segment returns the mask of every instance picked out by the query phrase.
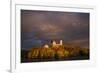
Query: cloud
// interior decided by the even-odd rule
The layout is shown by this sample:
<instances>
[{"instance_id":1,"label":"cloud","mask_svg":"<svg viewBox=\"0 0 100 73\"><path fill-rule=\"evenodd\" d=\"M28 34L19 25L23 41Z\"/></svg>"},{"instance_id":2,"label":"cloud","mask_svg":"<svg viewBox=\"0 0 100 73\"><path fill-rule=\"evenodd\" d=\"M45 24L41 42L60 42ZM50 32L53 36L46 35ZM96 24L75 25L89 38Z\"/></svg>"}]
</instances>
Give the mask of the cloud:
<instances>
[{"instance_id":1,"label":"cloud","mask_svg":"<svg viewBox=\"0 0 100 73\"><path fill-rule=\"evenodd\" d=\"M87 39L87 42L86 43L82 43L84 44L82 45L87 44L88 47L89 31L89 13L85 13L71 12L63 12L47 11L42 11L26 10L21 10L21 30L22 36L21 34L23 44L24 42L24 40L29 39L35 39L39 40L37 39L48 40L46 39L50 40L59 39L57 40L61 39L66 41L70 41L74 44L77 43L79 44L83 42L82 40Z\"/></svg>"},{"instance_id":2,"label":"cloud","mask_svg":"<svg viewBox=\"0 0 100 73\"><path fill-rule=\"evenodd\" d=\"M76 46L80 46L85 48L89 48L89 39L87 38L83 38L85 39L76 39L72 41L67 42L69 43Z\"/></svg>"}]
</instances>

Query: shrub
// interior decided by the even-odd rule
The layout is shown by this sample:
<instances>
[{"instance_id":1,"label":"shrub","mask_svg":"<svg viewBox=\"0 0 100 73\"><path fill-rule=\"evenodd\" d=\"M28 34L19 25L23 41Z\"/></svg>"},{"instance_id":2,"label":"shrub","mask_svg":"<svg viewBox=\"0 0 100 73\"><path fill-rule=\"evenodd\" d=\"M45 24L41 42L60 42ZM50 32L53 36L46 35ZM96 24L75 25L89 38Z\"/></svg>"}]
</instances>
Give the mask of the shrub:
<instances>
[{"instance_id":1,"label":"shrub","mask_svg":"<svg viewBox=\"0 0 100 73\"><path fill-rule=\"evenodd\" d=\"M49 48L43 48L45 49L41 49L40 54L40 58L48 58L46 59L50 58L54 58L55 53L54 50L53 50Z\"/></svg>"},{"instance_id":2,"label":"shrub","mask_svg":"<svg viewBox=\"0 0 100 73\"><path fill-rule=\"evenodd\" d=\"M31 50L28 54L28 58L33 59L38 58L39 52L39 50L37 49L33 49L35 50Z\"/></svg>"}]
</instances>

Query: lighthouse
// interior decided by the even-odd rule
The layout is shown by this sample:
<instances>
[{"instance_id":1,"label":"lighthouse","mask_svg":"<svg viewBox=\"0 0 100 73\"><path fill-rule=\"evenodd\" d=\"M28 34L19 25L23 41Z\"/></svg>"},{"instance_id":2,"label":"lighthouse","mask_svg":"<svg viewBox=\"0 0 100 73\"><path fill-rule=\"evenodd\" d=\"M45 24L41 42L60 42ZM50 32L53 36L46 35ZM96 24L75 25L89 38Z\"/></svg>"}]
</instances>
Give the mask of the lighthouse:
<instances>
[{"instance_id":1,"label":"lighthouse","mask_svg":"<svg viewBox=\"0 0 100 73\"><path fill-rule=\"evenodd\" d=\"M60 41L60 45L63 45L63 43L61 39Z\"/></svg>"},{"instance_id":2,"label":"lighthouse","mask_svg":"<svg viewBox=\"0 0 100 73\"><path fill-rule=\"evenodd\" d=\"M52 43L52 47L58 47L63 45L63 41L61 39L58 44L56 41L53 41ZM49 46L50 45L46 44L45 43L44 48L49 48Z\"/></svg>"},{"instance_id":3,"label":"lighthouse","mask_svg":"<svg viewBox=\"0 0 100 73\"><path fill-rule=\"evenodd\" d=\"M56 43L56 41L53 41L52 44L53 47L58 46L62 46L63 45L63 41L61 40L60 39L60 43Z\"/></svg>"}]
</instances>

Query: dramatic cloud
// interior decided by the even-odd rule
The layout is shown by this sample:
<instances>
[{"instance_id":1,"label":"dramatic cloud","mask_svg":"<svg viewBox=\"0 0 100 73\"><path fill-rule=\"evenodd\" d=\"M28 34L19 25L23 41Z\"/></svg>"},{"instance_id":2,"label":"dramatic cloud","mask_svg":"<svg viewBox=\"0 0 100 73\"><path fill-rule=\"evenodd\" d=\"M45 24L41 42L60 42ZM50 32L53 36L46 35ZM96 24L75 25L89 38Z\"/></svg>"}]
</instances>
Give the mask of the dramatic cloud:
<instances>
[{"instance_id":1,"label":"dramatic cloud","mask_svg":"<svg viewBox=\"0 0 100 73\"><path fill-rule=\"evenodd\" d=\"M89 47L89 13L85 13L73 12L63 12L47 11L42 11L26 10L21 10L21 38L22 48L29 48L37 46L35 45L40 46L46 43L50 44L52 40L58 40L62 39L64 42L64 44L70 43L74 45L76 45L82 47Z\"/></svg>"}]
</instances>

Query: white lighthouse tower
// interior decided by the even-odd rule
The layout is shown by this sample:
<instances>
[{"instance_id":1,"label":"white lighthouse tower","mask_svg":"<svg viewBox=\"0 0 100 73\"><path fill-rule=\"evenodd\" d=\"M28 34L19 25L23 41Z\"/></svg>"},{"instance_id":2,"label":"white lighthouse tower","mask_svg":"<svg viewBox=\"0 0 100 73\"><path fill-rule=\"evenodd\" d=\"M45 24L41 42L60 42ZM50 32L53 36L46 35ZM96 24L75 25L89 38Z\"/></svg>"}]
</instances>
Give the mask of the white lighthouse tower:
<instances>
[{"instance_id":1,"label":"white lighthouse tower","mask_svg":"<svg viewBox=\"0 0 100 73\"><path fill-rule=\"evenodd\" d=\"M63 45L63 43L61 39L60 41L60 45Z\"/></svg>"}]
</instances>

